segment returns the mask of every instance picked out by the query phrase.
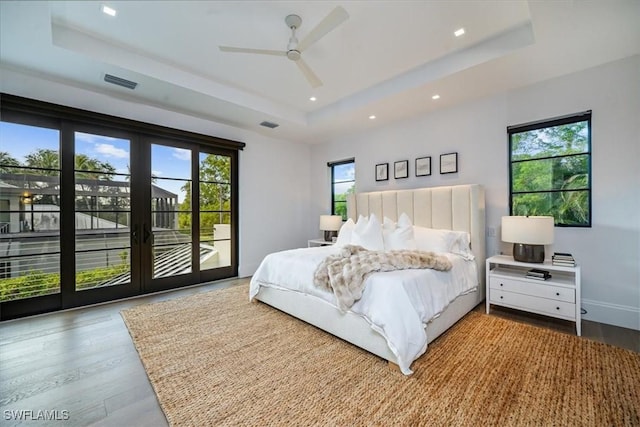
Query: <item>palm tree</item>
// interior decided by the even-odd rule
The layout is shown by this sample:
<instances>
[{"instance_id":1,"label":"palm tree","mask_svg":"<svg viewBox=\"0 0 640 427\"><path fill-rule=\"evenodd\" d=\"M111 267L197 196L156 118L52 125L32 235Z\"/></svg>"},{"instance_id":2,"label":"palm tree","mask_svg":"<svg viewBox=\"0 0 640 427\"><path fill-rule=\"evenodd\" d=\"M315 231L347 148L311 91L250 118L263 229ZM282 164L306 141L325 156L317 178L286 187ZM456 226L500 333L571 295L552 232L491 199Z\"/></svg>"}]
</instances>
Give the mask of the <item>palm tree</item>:
<instances>
[{"instance_id":1,"label":"palm tree","mask_svg":"<svg viewBox=\"0 0 640 427\"><path fill-rule=\"evenodd\" d=\"M42 169L35 173L42 175L57 175L60 167L59 156L58 151L50 149L38 149L38 150L25 156L25 165L32 168Z\"/></svg>"},{"instance_id":2,"label":"palm tree","mask_svg":"<svg viewBox=\"0 0 640 427\"><path fill-rule=\"evenodd\" d=\"M11 167L20 166L20 162L9 154L8 152L0 151L0 173L8 173L12 171Z\"/></svg>"}]
</instances>

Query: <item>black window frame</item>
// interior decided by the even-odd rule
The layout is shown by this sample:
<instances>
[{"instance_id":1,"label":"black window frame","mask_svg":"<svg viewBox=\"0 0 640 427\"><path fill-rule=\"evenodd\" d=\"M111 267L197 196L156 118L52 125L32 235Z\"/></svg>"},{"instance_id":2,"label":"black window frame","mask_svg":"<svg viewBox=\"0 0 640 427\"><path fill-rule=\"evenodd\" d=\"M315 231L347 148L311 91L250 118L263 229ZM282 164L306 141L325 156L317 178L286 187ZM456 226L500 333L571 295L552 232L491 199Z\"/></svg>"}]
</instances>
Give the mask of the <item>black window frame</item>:
<instances>
[{"instance_id":1,"label":"black window frame","mask_svg":"<svg viewBox=\"0 0 640 427\"><path fill-rule=\"evenodd\" d=\"M335 198L335 191L334 191L336 183L353 182L354 187L355 185L355 175L353 180L343 181L336 181L335 176L335 166L341 166L347 164L353 164L354 170L355 172L355 158L351 158L338 161L328 162L327 165L331 170L331 214L336 216L336 203L345 203L345 216L346 214L346 202L336 201ZM347 219L344 216L343 221Z\"/></svg>"},{"instance_id":2,"label":"black window frame","mask_svg":"<svg viewBox=\"0 0 640 427\"><path fill-rule=\"evenodd\" d=\"M540 193L557 193L577 191L588 191L588 218L586 223L582 224L566 224L558 221L558 219L551 211L545 214L554 216L556 227L589 228L592 226L592 122L592 110L586 111L549 119L517 125L507 127L508 141L508 155L509 161L508 165L509 175L509 214L514 216L513 207L514 195ZM587 155L587 188L578 190L566 189L558 189L527 191L514 191L513 186L513 167L514 163L518 163L561 158L581 155ZM582 122L587 121L588 138L587 136L587 152L574 153L556 156L536 157L535 159L513 160L513 135L520 133L574 123Z\"/></svg>"},{"instance_id":3,"label":"black window frame","mask_svg":"<svg viewBox=\"0 0 640 427\"><path fill-rule=\"evenodd\" d=\"M98 303L237 276L239 265L239 152L245 148L245 143L217 137L75 108L7 94L0 92L0 121L59 130L60 134L60 211L73 212L75 205L74 191L69 190L75 188L74 145L75 130L111 136L120 135L131 140L132 156L140 156L141 147L146 144L167 142L167 145L192 149L195 153L200 149L208 153L225 155L231 157L232 167L231 172L232 190L231 265L214 269L196 270L191 274L148 280L146 288L141 285L142 280L132 279L136 287L114 286L77 291L75 287L76 262L75 257L75 217L68 214L62 216L60 224L60 292L53 294L0 302L0 320L4 320ZM151 191L149 185L132 175L131 188L137 188L138 193ZM199 244L199 211L195 210L192 233L195 244ZM192 182L199 182L198 163L195 157L192 161ZM145 258L147 263L152 262L148 256L139 256L135 264L145 264L140 258ZM151 207L137 206L136 212L143 214ZM194 197L198 197L198 186L194 186ZM138 175L151 176L151 170ZM198 256L194 251L193 260ZM196 261L192 261L192 265L197 265ZM132 200L133 204L141 201Z\"/></svg>"}]
</instances>

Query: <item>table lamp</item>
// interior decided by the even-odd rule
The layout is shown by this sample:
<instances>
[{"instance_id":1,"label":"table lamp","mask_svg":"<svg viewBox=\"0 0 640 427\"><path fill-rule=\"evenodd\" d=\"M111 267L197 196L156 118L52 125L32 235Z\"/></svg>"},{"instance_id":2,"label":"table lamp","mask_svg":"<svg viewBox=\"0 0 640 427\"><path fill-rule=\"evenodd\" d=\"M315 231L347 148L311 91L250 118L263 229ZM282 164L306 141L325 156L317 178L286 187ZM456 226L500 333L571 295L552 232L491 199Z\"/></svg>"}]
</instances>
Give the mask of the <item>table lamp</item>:
<instances>
[{"instance_id":1,"label":"table lamp","mask_svg":"<svg viewBox=\"0 0 640 427\"><path fill-rule=\"evenodd\" d=\"M530 263L543 263L545 258L544 245L552 244L554 240L554 218L551 216L502 216L502 241L513 243L513 257L515 261Z\"/></svg>"},{"instance_id":2,"label":"table lamp","mask_svg":"<svg viewBox=\"0 0 640 427\"><path fill-rule=\"evenodd\" d=\"M332 241L332 237L336 236L342 225L342 217L339 215L320 215L320 225L319 227L321 231L324 231L324 240L328 242Z\"/></svg>"}]
</instances>

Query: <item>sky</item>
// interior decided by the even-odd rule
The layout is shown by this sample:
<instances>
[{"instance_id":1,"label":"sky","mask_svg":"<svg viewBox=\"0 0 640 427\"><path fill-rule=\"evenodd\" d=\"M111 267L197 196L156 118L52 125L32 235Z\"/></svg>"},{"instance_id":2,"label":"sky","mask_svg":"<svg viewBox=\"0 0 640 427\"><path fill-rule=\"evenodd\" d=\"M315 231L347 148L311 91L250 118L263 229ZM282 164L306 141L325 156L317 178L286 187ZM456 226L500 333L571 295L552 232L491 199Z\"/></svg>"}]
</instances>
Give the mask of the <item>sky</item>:
<instances>
[{"instance_id":1,"label":"sky","mask_svg":"<svg viewBox=\"0 0 640 427\"><path fill-rule=\"evenodd\" d=\"M355 177L355 163L347 163L349 164L338 165L334 166L334 182L337 182L334 185L334 190L336 194L341 194L347 192L349 188L354 185ZM346 181L348 182L339 183L342 181Z\"/></svg>"},{"instance_id":2,"label":"sky","mask_svg":"<svg viewBox=\"0 0 640 427\"><path fill-rule=\"evenodd\" d=\"M23 164L27 155L41 149L48 149L59 151L59 134L57 130L4 122L0 122L0 151L6 152ZM179 195L179 202L184 201L184 192L180 189L191 174L190 151L178 148L152 144L152 173L156 179L155 185ZM91 158L111 164L121 176L116 179L123 182L129 172L128 167L130 163L131 144L129 140L76 132L75 145L76 154L84 154ZM179 178L179 181L169 180L165 178Z\"/></svg>"}]
</instances>

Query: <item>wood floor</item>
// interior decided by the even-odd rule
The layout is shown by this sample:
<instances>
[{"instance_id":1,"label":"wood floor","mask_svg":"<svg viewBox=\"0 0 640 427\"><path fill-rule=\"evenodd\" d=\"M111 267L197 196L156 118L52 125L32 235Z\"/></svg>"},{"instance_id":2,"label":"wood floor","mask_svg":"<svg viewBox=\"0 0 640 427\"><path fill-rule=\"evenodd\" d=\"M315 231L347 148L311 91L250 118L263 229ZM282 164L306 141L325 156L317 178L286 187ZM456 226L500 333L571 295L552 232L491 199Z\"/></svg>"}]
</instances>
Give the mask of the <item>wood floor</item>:
<instances>
[{"instance_id":1,"label":"wood floor","mask_svg":"<svg viewBox=\"0 0 640 427\"><path fill-rule=\"evenodd\" d=\"M235 279L86 308L38 316L0 323L0 417L2 425L129 426L162 426L167 424L127 330L119 313L124 308L150 303L247 283L249 279ZM582 327L584 337L640 352L640 331L636 331L583 320ZM576 331L572 323L496 307L491 314L572 334ZM23 420L38 417L53 417L62 421ZM474 310L484 312L484 302Z\"/></svg>"}]
</instances>

